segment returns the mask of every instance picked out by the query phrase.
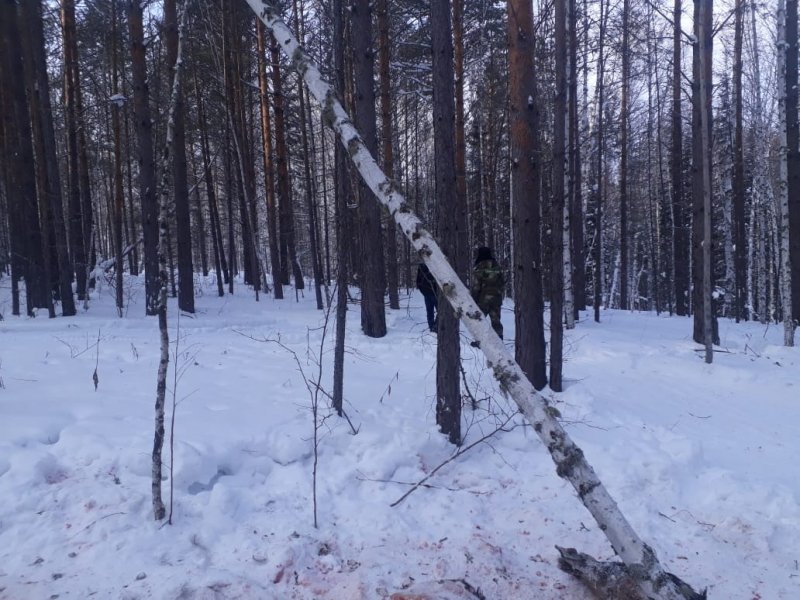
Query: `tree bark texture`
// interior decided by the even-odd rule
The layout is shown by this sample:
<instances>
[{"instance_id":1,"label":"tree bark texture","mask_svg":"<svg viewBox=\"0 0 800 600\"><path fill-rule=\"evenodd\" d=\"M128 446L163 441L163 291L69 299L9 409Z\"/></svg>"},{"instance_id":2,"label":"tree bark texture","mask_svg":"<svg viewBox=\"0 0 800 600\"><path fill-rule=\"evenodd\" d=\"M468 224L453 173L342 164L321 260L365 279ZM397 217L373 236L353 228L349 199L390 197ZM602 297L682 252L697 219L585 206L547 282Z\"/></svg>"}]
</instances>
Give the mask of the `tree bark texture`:
<instances>
[{"instance_id":1,"label":"tree bark texture","mask_svg":"<svg viewBox=\"0 0 800 600\"><path fill-rule=\"evenodd\" d=\"M682 0L675 0L673 14L673 66L672 75L671 150L670 154L672 189L673 229L674 241L673 250L675 310L677 315L684 316L689 315L689 289L690 242L689 232L690 224L683 186L683 144L681 90L682 73L681 68L682 49L681 44L681 28Z\"/></svg>"},{"instance_id":2,"label":"tree bark texture","mask_svg":"<svg viewBox=\"0 0 800 600\"><path fill-rule=\"evenodd\" d=\"M542 284L541 253L540 161L537 144L538 113L536 84L533 61L534 49L532 6L530 0L510 0L508 4L509 90L512 181L511 190L513 207L512 232L514 243L513 261L516 337L515 343L517 360L536 388L541 390L547 383L543 316L544 308Z\"/></svg>"},{"instance_id":3,"label":"tree bark texture","mask_svg":"<svg viewBox=\"0 0 800 600\"><path fill-rule=\"evenodd\" d=\"M458 271L464 262L461 258L460 238L466 237L466 231L462 228L457 215L461 212L456 189L454 76L450 2L446 0L431 0L431 29L433 52L433 114L434 136L435 188L440 239L443 251ZM441 431L448 436L451 443L461 446L460 342L458 318L447 308L438 312L437 371L437 398L436 419Z\"/></svg>"},{"instance_id":4,"label":"tree bark texture","mask_svg":"<svg viewBox=\"0 0 800 600\"><path fill-rule=\"evenodd\" d=\"M556 392L562 391L563 351L563 320L565 287L564 276L564 244L565 178L567 108L567 85L566 6L568 0L554 0L555 28L554 32L555 54L555 91L554 114L552 188L552 234L551 241L552 247L550 323L550 372L549 383L552 390Z\"/></svg>"},{"instance_id":5,"label":"tree bark texture","mask_svg":"<svg viewBox=\"0 0 800 600\"><path fill-rule=\"evenodd\" d=\"M48 215L49 226L45 228L46 240L52 230L55 243L56 271L62 315L71 316L77 314L72 289L72 276L64 218L61 180L58 167L57 148L52 113L50 91L45 52L41 1L23 2L22 9L27 16L29 34L32 40L33 59L36 76L36 93L38 94L42 134L43 155L41 161L46 171L47 187L42 192L45 196L46 205L41 212Z\"/></svg>"},{"instance_id":6,"label":"tree bark texture","mask_svg":"<svg viewBox=\"0 0 800 600\"><path fill-rule=\"evenodd\" d=\"M134 118L138 144L137 152L139 193L141 206L144 247L146 315L158 315L159 298L158 227L155 166L150 110L149 85L147 79L147 74L143 25L143 13L140 0L128 0L127 9L131 50L131 75L133 87Z\"/></svg>"},{"instance_id":7,"label":"tree bark texture","mask_svg":"<svg viewBox=\"0 0 800 600\"><path fill-rule=\"evenodd\" d=\"M272 139L271 124L269 110L269 101L267 77L266 48L266 36L263 24L257 20L257 37L258 71L260 98L259 104L261 121L263 168L265 180L265 195L267 215L268 240L273 283L273 294L275 299L283 299L283 284L281 280L281 272L279 248L278 225L273 174Z\"/></svg>"},{"instance_id":8,"label":"tree bark texture","mask_svg":"<svg viewBox=\"0 0 800 600\"><path fill-rule=\"evenodd\" d=\"M378 6L379 52L380 98L381 114L381 130L383 161L383 170L390 176L394 177L394 161L391 86L390 67L389 0L378 0ZM389 298L390 309L399 309L397 238L397 226L385 210L384 215L385 226L386 268L387 286Z\"/></svg>"},{"instance_id":9,"label":"tree bark texture","mask_svg":"<svg viewBox=\"0 0 800 600\"><path fill-rule=\"evenodd\" d=\"M798 101L798 0L786 0L786 73L785 77L786 95L787 180L788 207L789 215L789 252L791 267L791 275L792 316L796 325L800 323L800 125Z\"/></svg>"},{"instance_id":10,"label":"tree bark texture","mask_svg":"<svg viewBox=\"0 0 800 600\"><path fill-rule=\"evenodd\" d=\"M361 244L360 248L363 268L360 274L361 300L361 327L366 336L378 338L387 335L384 305L384 293L386 289L380 206L370 200L371 192L362 183L360 191L359 218L363 234L359 238ZM367 0L354 0L350 11L352 31L355 90L356 125L372 155L377 155L377 143L374 77L374 55L372 47L372 33L371 2Z\"/></svg>"}]
</instances>

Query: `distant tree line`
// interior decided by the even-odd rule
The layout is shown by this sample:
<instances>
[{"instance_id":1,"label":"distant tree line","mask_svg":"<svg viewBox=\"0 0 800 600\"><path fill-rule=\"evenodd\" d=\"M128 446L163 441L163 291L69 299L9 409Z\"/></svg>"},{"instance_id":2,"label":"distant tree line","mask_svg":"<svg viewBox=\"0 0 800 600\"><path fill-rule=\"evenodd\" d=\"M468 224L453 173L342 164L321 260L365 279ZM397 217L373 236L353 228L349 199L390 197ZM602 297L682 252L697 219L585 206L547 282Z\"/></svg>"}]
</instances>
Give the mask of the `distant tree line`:
<instances>
[{"instance_id":1,"label":"distant tree line","mask_svg":"<svg viewBox=\"0 0 800 600\"><path fill-rule=\"evenodd\" d=\"M508 295L515 300L518 359L538 387L561 388L562 335L589 306L599 321L604 307L693 316L693 338L711 348L718 317L784 323L789 344L800 312L800 163L797 84L797 1L787 0L776 7L740 0L713 3L654 0L558 0L554 2L459 0L448 2L283 0L276 5L341 96L367 144L440 240L461 274L468 278L472 248L491 246L508 272ZM329 302L335 285L342 305L349 285L360 289L359 314L365 335L386 334L385 311L399 308L399 289L411 287L418 258L348 165L305 86L243 0L185 0L187 19L174 125L174 153L162 157L177 47L179 0L1 1L0 12L0 271L11 285L12 314L73 315L101 276L114 288L120 315L125 314L127 277L144 275L147 315L158 313L158 189L166 172L169 208L166 255L170 290L182 311L193 312L197 277L212 275L219 295L235 293L237 285L278 298L313 287L318 308ZM456 352L457 328L444 319L439 352Z\"/></svg>"}]
</instances>

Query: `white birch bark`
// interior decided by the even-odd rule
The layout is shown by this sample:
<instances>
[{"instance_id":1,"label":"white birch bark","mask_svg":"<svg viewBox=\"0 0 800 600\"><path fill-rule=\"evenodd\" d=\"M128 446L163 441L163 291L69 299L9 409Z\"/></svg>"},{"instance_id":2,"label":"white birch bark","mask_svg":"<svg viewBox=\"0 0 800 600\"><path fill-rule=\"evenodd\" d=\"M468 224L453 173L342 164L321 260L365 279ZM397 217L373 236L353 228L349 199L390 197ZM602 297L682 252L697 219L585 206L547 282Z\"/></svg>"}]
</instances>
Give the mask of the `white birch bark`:
<instances>
[{"instance_id":1,"label":"white birch bark","mask_svg":"<svg viewBox=\"0 0 800 600\"><path fill-rule=\"evenodd\" d=\"M605 302L605 305L610 308L618 308L620 305L619 301L615 300L617 297L619 285L621 258L621 252L618 251L615 258L614 269L612 277L612 284Z\"/></svg>"},{"instance_id":2,"label":"white birch bark","mask_svg":"<svg viewBox=\"0 0 800 600\"><path fill-rule=\"evenodd\" d=\"M733 315L735 294L735 278L733 232L732 209L733 194L732 179L733 164L729 157L733 157L732 139L728 134L723 175L723 179L721 184L723 197L723 214L725 277L724 315L729 317Z\"/></svg>"},{"instance_id":3,"label":"white birch bark","mask_svg":"<svg viewBox=\"0 0 800 600\"><path fill-rule=\"evenodd\" d=\"M765 223L766 220L764 208L762 204L760 189L757 193L757 221L758 225L757 240L757 283L756 283L758 294L757 315L760 323L764 324L768 323L767 293L767 288L770 283L766 274L768 270L766 256L766 251L765 236L767 233Z\"/></svg>"},{"instance_id":4,"label":"white birch bark","mask_svg":"<svg viewBox=\"0 0 800 600\"><path fill-rule=\"evenodd\" d=\"M784 346L794 346L794 325L792 316L791 271L789 248L789 220L787 155L788 151L786 113L786 54L788 47L785 38L785 29L786 13L784 0L778 0L777 13L777 53L778 113L780 137L778 190L779 213L778 217L778 233L780 244L778 255L780 259L780 291L783 314L784 336Z\"/></svg>"},{"instance_id":5,"label":"white birch bark","mask_svg":"<svg viewBox=\"0 0 800 600\"><path fill-rule=\"evenodd\" d=\"M564 307L565 325L566 329L574 329L575 325L573 283L572 273L573 269L571 247L572 242L570 212L570 203L565 201L563 213L563 257L564 279ZM569 182L565 182L565 189L569 189Z\"/></svg>"},{"instance_id":6,"label":"white birch bark","mask_svg":"<svg viewBox=\"0 0 800 600\"><path fill-rule=\"evenodd\" d=\"M178 32L178 47L174 70L167 124L162 169L162 178L160 185L158 255L160 285L158 299L158 320L160 335L160 359L158 369L154 445L152 455L152 501L155 520L162 520L167 514L162 498L161 486L162 472L162 454L164 438L164 422L166 383L169 361L169 338L167 316L167 290L168 286L167 263L167 241L170 193L168 164L172 158L174 142L175 109L180 87L180 74L182 63L183 36L186 10L184 2L180 9Z\"/></svg>"},{"instance_id":7,"label":"white birch bark","mask_svg":"<svg viewBox=\"0 0 800 600\"><path fill-rule=\"evenodd\" d=\"M392 180L385 175L365 145L330 85L323 80L319 70L300 46L275 9L262 0L246 0L268 29L272 31L284 52L290 57L292 66L304 79L310 92L321 105L326 124L334 130L364 180L381 203L387 207L397 224L423 259L439 284L442 294L479 344L502 390L512 397L548 449L557 467L557 474L570 482L622 561L640 574L639 586L650 597L661 600L681 600L687 597L676 581L663 570L652 548L639 538L578 448L552 414L547 399L534 388L501 340L495 333L431 235L424 227Z\"/></svg>"}]
</instances>

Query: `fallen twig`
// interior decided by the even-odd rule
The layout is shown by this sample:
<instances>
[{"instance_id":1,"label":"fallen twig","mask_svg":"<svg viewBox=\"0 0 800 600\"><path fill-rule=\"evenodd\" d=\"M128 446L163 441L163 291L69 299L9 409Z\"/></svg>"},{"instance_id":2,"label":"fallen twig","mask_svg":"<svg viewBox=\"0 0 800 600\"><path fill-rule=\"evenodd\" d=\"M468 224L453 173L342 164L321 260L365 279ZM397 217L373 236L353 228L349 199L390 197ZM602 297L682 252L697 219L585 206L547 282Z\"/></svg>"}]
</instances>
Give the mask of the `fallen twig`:
<instances>
[{"instance_id":1,"label":"fallen twig","mask_svg":"<svg viewBox=\"0 0 800 600\"><path fill-rule=\"evenodd\" d=\"M468 446L460 448L456 453L433 469L429 474L417 483L397 500L390 505L392 507L398 506L401 502L417 489L423 486L428 479L429 479L442 468L472 448L488 439L500 431L510 422L514 415L508 417L505 421L491 432L483 436Z\"/></svg>"}]
</instances>

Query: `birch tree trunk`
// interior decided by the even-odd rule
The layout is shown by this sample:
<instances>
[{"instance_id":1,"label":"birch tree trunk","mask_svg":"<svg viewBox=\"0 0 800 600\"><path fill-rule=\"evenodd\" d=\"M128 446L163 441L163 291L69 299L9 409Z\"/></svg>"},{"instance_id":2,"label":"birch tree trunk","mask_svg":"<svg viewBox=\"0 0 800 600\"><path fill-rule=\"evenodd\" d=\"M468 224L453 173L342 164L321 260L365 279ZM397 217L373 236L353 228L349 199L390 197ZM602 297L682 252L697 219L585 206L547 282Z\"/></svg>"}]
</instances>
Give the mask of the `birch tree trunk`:
<instances>
[{"instance_id":1,"label":"birch tree trunk","mask_svg":"<svg viewBox=\"0 0 800 600\"><path fill-rule=\"evenodd\" d=\"M167 292L168 282L166 254L169 212L169 170L167 166L173 158L175 121L175 116L180 90L180 71L182 67L182 49L186 10L185 3L182 3L179 12L177 33L178 37L176 51L163 157L162 179L160 185L158 256L160 284L158 302L158 320L160 336L160 359L158 368L154 443L152 455L152 501L155 521L165 518L166 511L162 496L161 484L162 472L162 454L165 429L164 430L166 383L169 360L169 337L167 317Z\"/></svg>"},{"instance_id":2,"label":"birch tree trunk","mask_svg":"<svg viewBox=\"0 0 800 600\"><path fill-rule=\"evenodd\" d=\"M246 0L252 9L280 41L280 45L291 58L293 67L303 76L310 92L321 105L326 123L334 130L364 180L380 202L388 208L402 230L428 266L442 290L442 298L448 302L469 331L475 337L503 391L512 397L552 455L559 476L570 482L624 563L637 575L636 584L649 597L661 600L699 599L700 595L676 577L665 572L651 547L642 541L622 514L581 451L553 415L545 396L536 391L475 303L466 287L445 257L440 247L413 212L394 182L382 172L332 90L272 6L259 0Z\"/></svg>"}]
</instances>

